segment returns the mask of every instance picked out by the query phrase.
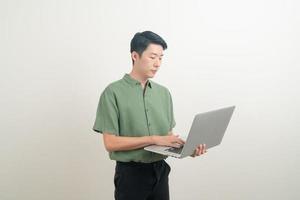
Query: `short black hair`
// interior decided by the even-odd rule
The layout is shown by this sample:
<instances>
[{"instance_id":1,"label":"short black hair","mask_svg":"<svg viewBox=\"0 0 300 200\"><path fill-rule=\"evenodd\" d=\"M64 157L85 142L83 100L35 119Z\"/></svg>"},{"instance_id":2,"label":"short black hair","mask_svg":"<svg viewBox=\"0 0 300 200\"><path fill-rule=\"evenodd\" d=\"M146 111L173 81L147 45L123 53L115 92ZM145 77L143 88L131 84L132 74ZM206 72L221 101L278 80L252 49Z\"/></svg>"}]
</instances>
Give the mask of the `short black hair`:
<instances>
[{"instance_id":1,"label":"short black hair","mask_svg":"<svg viewBox=\"0 0 300 200\"><path fill-rule=\"evenodd\" d=\"M134 50L136 52L141 56L142 54L149 45L150 44L157 44L162 46L164 51L166 48L167 50L167 44L162 37L155 33L151 31L145 31L143 32L137 32L132 39L130 43L130 50L131 54ZM132 58L132 64L134 64L134 60Z\"/></svg>"}]
</instances>

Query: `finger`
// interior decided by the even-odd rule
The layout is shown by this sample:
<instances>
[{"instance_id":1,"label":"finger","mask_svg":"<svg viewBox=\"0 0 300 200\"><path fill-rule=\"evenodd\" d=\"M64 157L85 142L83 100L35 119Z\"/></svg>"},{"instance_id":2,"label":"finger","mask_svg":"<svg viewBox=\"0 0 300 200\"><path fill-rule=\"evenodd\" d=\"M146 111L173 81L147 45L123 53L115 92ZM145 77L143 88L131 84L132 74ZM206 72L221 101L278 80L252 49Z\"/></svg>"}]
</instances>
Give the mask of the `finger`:
<instances>
[{"instance_id":1,"label":"finger","mask_svg":"<svg viewBox=\"0 0 300 200\"><path fill-rule=\"evenodd\" d=\"M172 144L171 142L169 146L177 148L180 148L181 146L181 144L174 142L172 142Z\"/></svg>"},{"instance_id":2,"label":"finger","mask_svg":"<svg viewBox=\"0 0 300 200\"><path fill-rule=\"evenodd\" d=\"M202 148L203 150L201 143L197 148L197 154L199 157L202 153Z\"/></svg>"},{"instance_id":3,"label":"finger","mask_svg":"<svg viewBox=\"0 0 300 200\"><path fill-rule=\"evenodd\" d=\"M180 138L176 138L175 137L174 142L178 143L182 145L186 142Z\"/></svg>"},{"instance_id":4,"label":"finger","mask_svg":"<svg viewBox=\"0 0 300 200\"><path fill-rule=\"evenodd\" d=\"M203 144L203 148L202 153L203 155L206 151L206 144Z\"/></svg>"},{"instance_id":5,"label":"finger","mask_svg":"<svg viewBox=\"0 0 300 200\"><path fill-rule=\"evenodd\" d=\"M203 154L205 149L205 147L203 143L202 145L201 154Z\"/></svg>"},{"instance_id":6,"label":"finger","mask_svg":"<svg viewBox=\"0 0 300 200\"><path fill-rule=\"evenodd\" d=\"M197 152L197 156L199 156L201 151L198 147Z\"/></svg>"},{"instance_id":7,"label":"finger","mask_svg":"<svg viewBox=\"0 0 300 200\"><path fill-rule=\"evenodd\" d=\"M203 150L202 149L202 147L201 143L198 147L199 151Z\"/></svg>"},{"instance_id":8,"label":"finger","mask_svg":"<svg viewBox=\"0 0 300 200\"><path fill-rule=\"evenodd\" d=\"M179 138L178 138L180 143L183 144L185 144L185 141L183 139Z\"/></svg>"},{"instance_id":9,"label":"finger","mask_svg":"<svg viewBox=\"0 0 300 200\"><path fill-rule=\"evenodd\" d=\"M199 153L199 155L203 154L203 144L200 148Z\"/></svg>"},{"instance_id":10,"label":"finger","mask_svg":"<svg viewBox=\"0 0 300 200\"><path fill-rule=\"evenodd\" d=\"M196 147L196 149L194 151L195 156L198 156L199 152L199 147Z\"/></svg>"},{"instance_id":11,"label":"finger","mask_svg":"<svg viewBox=\"0 0 300 200\"><path fill-rule=\"evenodd\" d=\"M198 148L198 155L199 157L202 153L203 148L202 145L199 145Z\"/></svg>"}]
</instances>

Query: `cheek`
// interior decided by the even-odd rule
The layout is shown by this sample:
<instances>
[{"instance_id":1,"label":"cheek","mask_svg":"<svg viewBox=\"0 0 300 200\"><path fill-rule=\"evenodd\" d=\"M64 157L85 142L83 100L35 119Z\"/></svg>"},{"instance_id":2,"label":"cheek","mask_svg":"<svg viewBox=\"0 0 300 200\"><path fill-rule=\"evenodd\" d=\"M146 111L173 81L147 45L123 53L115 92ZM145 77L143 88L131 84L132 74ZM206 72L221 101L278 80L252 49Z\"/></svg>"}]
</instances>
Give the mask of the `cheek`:
<instances>
[{"instance_id":1,"label":"cheek","mask_svg":"<svg viewBox=\"0 0 300 200\"><path fill-rule=\"evenodd\" d=\"M143 66L147 69L151 68L154 62L151 60L144 60L143 62Z\"/></svg>"},{"instance_id":2,"label":"cheek","mask_svg":"<svg viewBox=\"0 0 300 200\"><path fill-rule=\"evenodd\" d=\"M148 66L152 67L155 63L156 61L151 59L151 60L148 61Z\"/></svg>"}]
</instances>

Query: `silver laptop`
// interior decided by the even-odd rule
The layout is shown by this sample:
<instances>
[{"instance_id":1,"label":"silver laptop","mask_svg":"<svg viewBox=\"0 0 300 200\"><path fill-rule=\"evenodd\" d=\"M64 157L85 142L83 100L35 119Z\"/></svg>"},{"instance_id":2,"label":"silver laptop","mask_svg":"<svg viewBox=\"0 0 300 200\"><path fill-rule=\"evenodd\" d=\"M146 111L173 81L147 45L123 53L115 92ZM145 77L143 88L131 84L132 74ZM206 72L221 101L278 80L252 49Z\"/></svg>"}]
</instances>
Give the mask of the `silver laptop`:
<instances>
[{"instance_id":1,"label":"silver laptop","mask_svg":"<svg viewBox=\"0 0 300 200\"><path fill-rule=\"evenodd\" d=\"M161 154L178 158L183 158L192 155L199 144L206 144L206 149L219 145L221 142L230 120L234 110L236 106L230 106L232 107L227 107L203 113L197 114L194 118L190 131L188 135L185 143L182 147L178 148L165 146L151 145L144 148L145 150Z\"/></svg>"}]
</instances>

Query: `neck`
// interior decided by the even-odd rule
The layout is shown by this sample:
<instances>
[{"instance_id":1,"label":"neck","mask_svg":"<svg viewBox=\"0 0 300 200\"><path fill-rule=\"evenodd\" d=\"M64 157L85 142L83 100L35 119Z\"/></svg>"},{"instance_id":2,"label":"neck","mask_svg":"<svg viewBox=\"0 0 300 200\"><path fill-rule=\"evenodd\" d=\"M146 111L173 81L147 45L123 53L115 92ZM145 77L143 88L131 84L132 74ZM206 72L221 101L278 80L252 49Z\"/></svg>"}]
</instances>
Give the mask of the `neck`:
<instances>
[{"instance_id":1,"label":"neck","mask_svg":"<svg viewBox=\"0 0 300 200\"><path fill-rule=\"evenodd\" d=\"M148 79L135 72L133 69L129 74L132 78L139 81L142 85L144 87L146 83L148 80Z\"/></svg>"}]
</instances>

